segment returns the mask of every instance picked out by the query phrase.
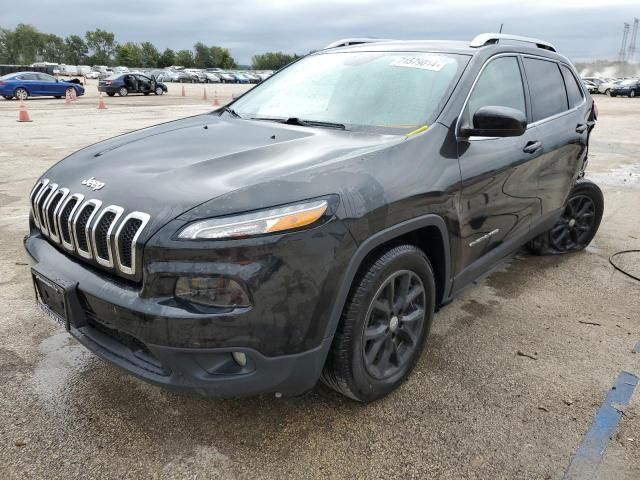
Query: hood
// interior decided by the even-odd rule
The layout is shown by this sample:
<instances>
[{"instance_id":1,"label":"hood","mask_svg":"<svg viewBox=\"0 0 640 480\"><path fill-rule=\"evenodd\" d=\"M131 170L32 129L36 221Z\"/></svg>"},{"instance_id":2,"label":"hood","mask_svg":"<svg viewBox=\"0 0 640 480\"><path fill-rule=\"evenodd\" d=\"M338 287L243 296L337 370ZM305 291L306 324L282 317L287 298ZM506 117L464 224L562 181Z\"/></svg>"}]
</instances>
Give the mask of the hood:
<instances>
[{"instance_id":1,"label":"hood","mask_svg":"<svg viewBox=\"0 0 640 480\"><path fill-rule=\"evenodd\" d=\"M398 136L294 126L271 122L245 120L212 114L205 114L163 124L116 137L90 146L71 155L52 167L43 177L89 198L101 199L103 206L114 204L122 207L128 212L136 210L148 213L158 226L207 201L230 192L275 179L306 169L316 164L336 157L347 158L397 140ZM93 178L104 185L101 189L93 190L81 182ZM88 182L95 187L96 182Z\"/></svg>"}]
</instances>

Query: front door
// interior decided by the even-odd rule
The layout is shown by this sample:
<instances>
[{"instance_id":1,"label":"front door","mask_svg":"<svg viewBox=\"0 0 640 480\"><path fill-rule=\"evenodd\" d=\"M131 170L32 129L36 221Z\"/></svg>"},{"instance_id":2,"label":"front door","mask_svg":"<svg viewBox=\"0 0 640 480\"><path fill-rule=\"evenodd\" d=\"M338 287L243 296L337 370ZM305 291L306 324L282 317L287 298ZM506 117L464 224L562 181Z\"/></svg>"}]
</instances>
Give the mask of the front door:
<instances>
[{"instance_id":1,"label":"front door","mask_svg":"<svg viewBox=\"0 0 640 480\"><path fill-rule=\"evenodd\" d=\"M472 137L458 141L458 153L462 183L459 201L460 243L454 288L462 287L489 267L491 258L526 236L532 224L540 215L540 200L537 193L536 172L533 160L539 155L539 150L526 133L522 136L501 138L487 137ZM482 69L462 113L462 120L471 124L475 112L483 106L502 106L528 112L520 61L517 55L500 55L489 60Z\"/></svg>"}]
</instances>

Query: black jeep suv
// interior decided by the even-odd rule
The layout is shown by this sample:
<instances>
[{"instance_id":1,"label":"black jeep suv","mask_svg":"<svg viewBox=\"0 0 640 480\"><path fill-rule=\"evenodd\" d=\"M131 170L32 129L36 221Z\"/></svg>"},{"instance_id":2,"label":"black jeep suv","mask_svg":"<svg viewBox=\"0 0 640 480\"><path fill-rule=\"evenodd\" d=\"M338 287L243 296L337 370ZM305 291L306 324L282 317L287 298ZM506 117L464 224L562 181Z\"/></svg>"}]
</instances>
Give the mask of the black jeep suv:
<instances>
[{"instance_id":1,"label":"black jeep suv","mask_svg":"<svg viewBox=\"0 0 640 480\"><path fill-rule=\"evenodd\" d=\"M318 380L360 402L374 400L395 389L411 371L425 344L434 312L501 259L525 244L537 254L573 252L585 248L597 232L604 207L600 188L583 179L590 132L596 120L596 109L570 62L545 41L497 34L482 34L470 42L382 41L327 48L295 62L222 109L130 133L84 148L50 168L32 189L30 231L24 243L33 261L32 277L40 306L92 352L145 380L172 388L222 395L258 394L295 395L311 389Z\"/></svg>"}]
</instances>

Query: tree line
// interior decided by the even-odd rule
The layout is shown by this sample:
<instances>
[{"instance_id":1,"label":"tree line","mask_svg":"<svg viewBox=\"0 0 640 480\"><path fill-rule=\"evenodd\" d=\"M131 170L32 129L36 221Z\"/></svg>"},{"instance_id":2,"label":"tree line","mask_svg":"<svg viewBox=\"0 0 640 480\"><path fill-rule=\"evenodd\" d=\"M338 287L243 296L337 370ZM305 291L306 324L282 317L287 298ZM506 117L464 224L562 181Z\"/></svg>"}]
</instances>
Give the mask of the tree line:
<instances>
[{"instance_id":1,"label":"tree line","mask_svg":"<svg viewBox=\"0 0 640 480\"><path fill-rule=\"evenodd\" d=\"M43 61L72 65L97 65L157 68L179 65L189 68L200 68L217 67L225 69L236 67L236 62L228 49L217 46L210 46L198 41L192 49L175 50L167 48L161 52L153 43L147 41L139 43L132 42L118 43L113 32L100 29L86 32L84 36L70 35L64 38L54 34L40 32L34 25L20 24L13 30L0 27L0 64L28 64ZM269 52L252 57L252 68L260 70L276 70L300 57L279 52Z\"/></svg>"}]
</instances>

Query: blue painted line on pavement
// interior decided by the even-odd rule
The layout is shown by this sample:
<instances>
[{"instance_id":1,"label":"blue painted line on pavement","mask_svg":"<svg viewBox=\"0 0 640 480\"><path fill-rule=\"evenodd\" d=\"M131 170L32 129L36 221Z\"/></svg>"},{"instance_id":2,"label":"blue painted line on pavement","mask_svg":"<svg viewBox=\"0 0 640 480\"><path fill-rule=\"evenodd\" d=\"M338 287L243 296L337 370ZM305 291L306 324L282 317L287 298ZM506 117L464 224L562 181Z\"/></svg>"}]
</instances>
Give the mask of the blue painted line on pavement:
<instances>
[{"instance_id":1,"label":"blue painted line on pavement","mask_svg":"<svg viewBox=\"0 0 640 480\"><path fill-rule=\"evenodd\" d=\"M629 404L639 380L637 376L631 373L622 371L619 375L614 385L607 395L604 402L598 411L590 430L588 431L570 464L563 479L581 479L592 478L595 474L610 441L614 435L623 413L623 408Z\"/></svg>"}]
</instances>

